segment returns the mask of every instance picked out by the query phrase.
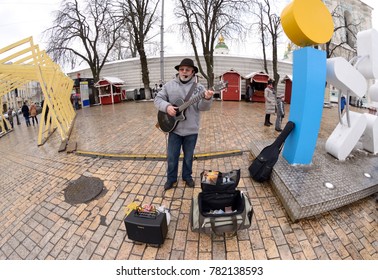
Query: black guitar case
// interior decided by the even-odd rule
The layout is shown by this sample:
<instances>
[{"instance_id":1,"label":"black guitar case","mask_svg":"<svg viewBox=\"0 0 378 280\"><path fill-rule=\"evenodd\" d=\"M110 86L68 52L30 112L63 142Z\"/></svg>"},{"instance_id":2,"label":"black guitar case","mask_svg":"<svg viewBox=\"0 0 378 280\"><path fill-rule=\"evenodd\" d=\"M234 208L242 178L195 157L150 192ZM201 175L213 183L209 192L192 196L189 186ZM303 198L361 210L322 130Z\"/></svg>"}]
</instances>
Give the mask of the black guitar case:
<instances>
[{"instance_id":1,"label":"black guitar case","mask_svg":"<svg viewBox=\"0 0 378 280\"><path fill-rule=\"evenodd\" d=\"M255 159L249 167L249 172L251 177L256 181L261 182L266 181L270 178L273 168L277 161L280 153L282 149L284 142L295 126L293 122L289 121L281 133L271 145L265 147Z\"/></svg>"}]
</instances>

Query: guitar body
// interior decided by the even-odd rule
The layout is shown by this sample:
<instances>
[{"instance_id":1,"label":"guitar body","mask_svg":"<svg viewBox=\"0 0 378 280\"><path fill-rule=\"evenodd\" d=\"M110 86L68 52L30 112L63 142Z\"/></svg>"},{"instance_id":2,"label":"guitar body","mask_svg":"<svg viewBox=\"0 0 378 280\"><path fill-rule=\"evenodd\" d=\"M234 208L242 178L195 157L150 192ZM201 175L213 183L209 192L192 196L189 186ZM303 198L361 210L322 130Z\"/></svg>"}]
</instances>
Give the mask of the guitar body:
<instances>
[{"instance_id":1,"label":"guitar body","mask_svg":"<svg viewBox=\"0 0 378 280\"><path fill-rule=\"evenodd\" d=\"M177 111L176 116L171 116L168 114L164 112L160 111L158 113L158 122L161 130L168 133L174 130L179 122L185 120L185 109L184 111L178 112ZM178 99L174 105L172 106L178 107L185 103L182 99Z\"/></svg>"},{"instance_id":2,"label":"guitar body","mask_svg":"<svg viewBox=\"0 0 378 280\"><path fill-rule=\"evenodd\" d=\"M186 109L187 108L201 100L204 96L204 92L200 93L202 94L199 94L193 98L185 102L184 100L180 99L177 100L173 106L178 108L176 111L176 116L171 116L165 112L159 111L157 116L159 128L164 132L168 133L174 130L179 122L185 120L185 116L184 113ZM221 82L214 86L212 90L220 90L226 88L228 84L228 81L221 81Z\"/></svg>"}]
</instances>

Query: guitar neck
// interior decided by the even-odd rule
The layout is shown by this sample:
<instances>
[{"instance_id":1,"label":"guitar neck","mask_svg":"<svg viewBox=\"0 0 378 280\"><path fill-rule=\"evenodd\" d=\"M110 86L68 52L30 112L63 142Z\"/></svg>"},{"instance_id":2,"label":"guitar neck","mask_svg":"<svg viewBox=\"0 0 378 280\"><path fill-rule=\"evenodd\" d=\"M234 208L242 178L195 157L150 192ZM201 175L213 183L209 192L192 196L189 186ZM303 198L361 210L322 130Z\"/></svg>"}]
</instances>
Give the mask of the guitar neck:
<instances>
[{"instance_id":1,"label":"guitar neck","mask_svg":"<svg viewBox=\"0 0 378 280\"><path fill-rule=\"evenodd\" d=\"M180 106L178 108L178 112L181 112L190 106L201 100L201 99L205 97L205 91L187 101ZM222 82L212 87L212 90L221 90L227 87L228 83L228 81L224 82Z\"/></svg>"},{"instance_id":2,"label":"guitar neck","mask_svg":"<svg viewBox=\"0 0 378 280\"><path fill-rule=\"evenodd\" d=\"M205 95L205 93L203 92L200 94L199 94L191 99L184 103L180 106L178 108L178 112L182 112L183 111L190 106L196 103L202 99Z\"/></svg>"}]
</instances>

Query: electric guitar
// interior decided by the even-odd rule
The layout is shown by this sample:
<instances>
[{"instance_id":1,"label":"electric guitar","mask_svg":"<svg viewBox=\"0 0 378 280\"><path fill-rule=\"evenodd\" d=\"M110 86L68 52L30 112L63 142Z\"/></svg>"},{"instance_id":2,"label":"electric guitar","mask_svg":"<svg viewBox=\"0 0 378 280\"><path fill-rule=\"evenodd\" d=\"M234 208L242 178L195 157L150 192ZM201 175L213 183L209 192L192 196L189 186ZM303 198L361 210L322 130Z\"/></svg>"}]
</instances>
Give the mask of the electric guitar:
<instances>
[{"instance_id":1,"label":"electric guitar","mask_svg":"<svg viewBox=\"0 0 378 280\"><path fill-rule=\"evenodd\" d=\"M171 116L165 112L159 111L157 116L158 120L158 124L160 128L163 132L170 132L174 130L179 122L185 120L185 110L190 106L200 101L205 96L205 92L203 92L185 102L181 99L176 100L173 106L177 107L175 116ZM228 86L228 81L221 81L212 87L212 91L220 91Z\"/></svg>"}]
</instances>

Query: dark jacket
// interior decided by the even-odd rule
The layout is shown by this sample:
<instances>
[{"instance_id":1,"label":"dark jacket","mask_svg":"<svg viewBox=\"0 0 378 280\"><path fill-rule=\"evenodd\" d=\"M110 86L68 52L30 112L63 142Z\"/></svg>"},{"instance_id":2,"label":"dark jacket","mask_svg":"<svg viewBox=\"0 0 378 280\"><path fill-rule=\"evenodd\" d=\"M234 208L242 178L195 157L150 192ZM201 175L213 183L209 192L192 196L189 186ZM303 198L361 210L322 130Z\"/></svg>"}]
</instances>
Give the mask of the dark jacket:
<instances>
[{"instance_id":1,"label":"dark jacket","mask_svg":"<svg viewBox=\"0 0 378 280\"><path fill-rule=\"evenodd\" d=\"M168 106L175 103L179 100L181 100L183 104L187 94L195 81L195 77L192 78L188 83L184 84L179 80L179 77L177 77L172 80L166 83L163 87L161 91L159 91L154 100L155 107L162 112L166 112ZM185 114L185 121L178 122L177 126L173 132L181 136L185 136L194 134L198 134L200 123L200 111L205 111L210 110L211 105L213 99L207 100L202 98L200 101L187 108ZM192 95L191 99L205 92L204 86L198 83Z\"/></svg>"},{"instance_id":2,"label":"dark jacket","mask_svg":"<svg viewBox=\"0 0 378 280\"><path fill-rule=\"evenodd\" d=\"M22 110L23 116L26 117L24 118L29 117L29 108L25 103L22 107L21 112Z\"/></svg>"}]
</instances>

